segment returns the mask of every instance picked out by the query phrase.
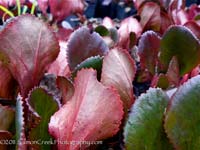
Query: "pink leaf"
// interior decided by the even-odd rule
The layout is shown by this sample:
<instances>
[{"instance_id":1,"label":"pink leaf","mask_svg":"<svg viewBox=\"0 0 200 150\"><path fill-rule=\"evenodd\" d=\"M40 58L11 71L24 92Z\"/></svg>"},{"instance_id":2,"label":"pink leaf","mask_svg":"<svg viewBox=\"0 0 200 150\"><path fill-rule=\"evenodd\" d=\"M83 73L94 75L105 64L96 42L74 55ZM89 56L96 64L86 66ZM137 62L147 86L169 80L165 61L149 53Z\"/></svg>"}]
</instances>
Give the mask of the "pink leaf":
<instances>
[{"instance_id":1,"label":"pink leaf","mask_svg":"<svg viewBox=\"0 0 200 150\"><path fill-rule=\"evenodd\" d=\"M142 28L140 24L135 18L130 17L125 19L121 22L120 27L118 31L119 37L118 47L119 46L123 48L128 49L129 49L130 38L128 37L130 37L130 33L133 32L135 33L137 38L141 35L142 31Z\"/></svg>"},{"instance_id":2,"label":"pink leaf","mask_svg":"<svg viewBox=\"0 0 200 150\"><path fill-rule=\"evenodd\" d=\"M79 64L86 59L92 56L100 55L101 56L105 55L108 51L109 50L108 47L100 35L94 32L92 33L91 34L89 29L85 27L81 27L83 28L80 28L73 33L71 35L68 42L68 59L69 65L72 71L78 64Z\"/></svg>"},{"instance_id":3,"label":"pink leaf","mask_svg":"<svg viewBox=\"0 0 200 150\"><path fill-rule=\"evenodd\" d=\"M124 104L124 108L126 112L129 108L130 108L134 101L133 89L132 82L135 76L136 70L135 62L133 60L127 51L117 48L113 49L112 49L104 59L103 61L103 65L102 72L101 81L104 85L111 86L115 87L118 91Z\"/></svg>"},{"instance_id":4,"label":"pink leaf","mask_svg":"<svg viewBox=\"0 0 200 150\"><path fill-rule=\"evenodd\" d=\"M173 24L174 24L172 19L170 18L169 14L165 13L167 12L161 11L161 22L160 33L163 34L164 34L164 33L168 28L170 26Z\"/></svg>"},{"instance_id":5,"label":"pink leaf","mask_svg":"<svg viewBox=\"0 0 200 150\"><path fill-rule=\"evenodd\" d=\"M143 28L145 28L142 30L146 30L150 29L155 31L159 31L161 26L161 22L160 7L159 5L153 2L146 2L138 11L139 14L141 18L141 21L140 22Z\"/></svg>"},{"instance_id":6,"label":"pink leaf","mask_svg":"<svg viewBox=\"0 0 200 150\"><path fill-rule=\"evenodd\" d=\"M48 70L48 73L53 74L57 76L63 76L67 77L70 76L70 72L71 74L69 67L68 62L67 64L66 51L66 44L68 43L64 42L59 42L60 48L60 52L58 56L55 61L51 64Z\"/></svg>"},{"instance_id":7,"label":"pink leaf","mask_svg":"<svg viewBox=\"0 0 200 150\"><path fill-rule=\"evenodd\" d=\"M150 71L152 75L154 75L157 63L158 63L158 54L160 46L160 41L161 39L155 32L151 31L147 31L141 36L138 47L138 53L140 57L140 62L142 71L143 70L148 69L149 73Z\"/></svg>"},{"instance_id":8,"label":"pink leaf","mask_svg":"<svg viewBox=\"0 0 200 150\"><path fill-rule=\"evenodd\" d=\"M49 0L49 4L51 12L56 20L59 21L63 20L64 19L72 13L82 13L84 8L84 5L83 0Z\"/></svg>"},{"instance_id":9,"label":"pink leaf","mask_svg":"<svg viewBox=\"0 0 200 150\"><path fill-rule=\"evenodd\" d=\"M72 98L57 112L52 116L49 125L49 131L52 136L61 141L65 141L69 142L76 141L93 141L105 139L112 136L118 132L119 128L123 115L123 110L122 103L117 92L112 88L103 86L100 82L97 81L96 76L96 72L91 69L87 69L79 71L75 82L75 92ZM70 144L64 145L66 144L58 144L58 150L76 150L80 149L86 149L88 145L83 145L85 144L80 145L77 143L74 145Z\"/></svg>"},{"instance_id":10,"label":"pink leaf","mask_svg":"<svg viewBox=\"0 0 200 150\"><path fill-rule=\"evenodd\" d=\"M60 27L56 33L56 35L60 42L61 41L67 41L72 33L73 33L73 30L71 29L62 28Z\"/></svg>"},{"instance_id":11,"label":"pink leaf","mask_svg":"<svg viewBox=\"0 0 200 150\"><path fill-rule=\"evenodd\" d=\"M16 18L10 23L6 27L0 34L0 52L2 56L1 58L5 61L13 76L19 83L22 96L25 97L29 90L39 83L40 80L45 72L45 68L51 63L55 60L59 52L59 46L57 40L52 32L47 25L35 17L30 15L23 15Z\"/></svg>"}]
</instances>

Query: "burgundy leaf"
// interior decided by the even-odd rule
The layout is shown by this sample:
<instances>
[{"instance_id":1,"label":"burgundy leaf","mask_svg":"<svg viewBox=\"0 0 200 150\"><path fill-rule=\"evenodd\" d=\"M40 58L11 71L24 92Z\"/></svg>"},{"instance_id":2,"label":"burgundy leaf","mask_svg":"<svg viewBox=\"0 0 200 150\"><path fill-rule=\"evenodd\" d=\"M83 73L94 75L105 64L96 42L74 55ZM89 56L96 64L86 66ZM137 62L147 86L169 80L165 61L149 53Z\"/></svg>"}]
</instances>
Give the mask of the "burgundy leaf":
<instances>
[{"instance_id":1,"label":"burgundy leaf","mask_svg":"<svg viewBox=\"0 0 200 150\"><path fill-rule=\"evenodd\" d=\"M60 27L56 33L56 35L60 42L61 41L67 41L72 33L73 33L73 30L71 29L62 28Z\"/></svg>"},{"instance_id":2,"label":"burgundy leaf","mask_svg":"<svg viewBox=\"0 0 200 150\"><path fill-rule=\"evenodd\" d=\"M83 0L49 0L49 4L51 12L54 17L57 21L60 21L64 19L70 15L72 13L82 13L84 8L84 5Z\"/></svg>"},{"instance_id":3,"label":"burgundy leaf","mask_svg":"<svg viewBox=\"0 0 200 150\"><path fill-rule=\"evenodd\" d=\"M1 74L0 78L1 76L0 83L0 97L3 98L12 99L14 98L14 94L16 90L16 82L13 78L10 72L2 63L1 61L0 64L0 76Z\"/></svg>"},{"instance_id":4,"label":"burgundy leaf","mask_svg":"<svg viewBox=\"0 0 200 150\"><path fill-rule=\"evenodd\" d=\"M68 59L69 65L71 69L71 71L79 64L86 59L92 56L100 55L101 56L105 55L108 51L109 50L107 45L105 43L101 36L94 32L92 33L91 34L89 29L85 27L81 27L83 28L80 28L73 33L71 35L68 42L68 50L67 48Z\"/></svg>"},{"instance_id":5,"label":"burgundy leaf","mask_svg":"<svg viewBox=\"0 0 200 150\"><path fill-rule=\"evenodd\" d=\"M138 11L139 14L141 18L141 21L140 22L143 28L143 31L150 29L155 31L159 31L161 26L161 22L160 7L159 5L153 2L148 2L144 4L145 5L141 7Z\"/></svg>"},{"instance_id":6,"label":"burgundy leaf","mask_svg":"<svg viewBox=\"0 0 200 150\"><path fill-rule=\"evenodd\" d=\"M200 7L196 4L191 5L188 9L188 16L190 20L194 20L197 15L199 15L200 11Z\"/></svg>"},{"instance_id":7,"label":"burgundy leaf","mask_svg":"<svg viewBox=\"0 0 200 150\"><path fill-rule=\"evenodd\" d=\"M64 77L58 76L60 77L57 77L56 81L58 89L60 89L60 90L62 94L62 104L64 104L71 99L74 93L74 87L71 81Z\"/></svg>"},{"instance_id":8,"label":"burgundy leaf","mask_svg":"<svg viewBox=\"0 0 200 150\"><path fill-rule=\"evenodd\" d=\"M142 70L147 69L153 75L154 75L157 63L158 63L158 54L160 46L160 41L161 39L155 32L151 31L147 31L141 36L138 47L138 53L140 57L140 62L141 68Z\"/></svg>"},{"instance_id":9,"label":"burgundy leaf","mask_svg":"<svg viewBox=\"0 0 200 150\"><path fill-rule=\"evenodd\" d=\"M130 108L134 101L133 90L132 82L135 76L136 70L135 62L133 60L127 51L117 48L113 49L112 49L104 59L103 61L103 65L102 72L101 81L104 85L111 86L115 87L117 89L124 104L124 110L126 111Z\"/></svg>"},{"instance_id":10,"label":"burgundy leaf","mask_svg":"<svg viewBox=\"0 0 200 150\"><path fill-rule=\"evenodd\" d=\"M48 70L48 73L53 74L57 76L70 76L70 72L71 74L69 67L66 56L67 54L66 55L67 43L65 42L59 42L60 47L60 51L58 56L55 61L51 64Z\"/></svg>"},{"instance_id":11,"label":"burgundy leaf","mask_svg":"<svg viewBox=\"0 0 200 150\"><path fill-rule=\"evenodd\" d=\"M161 11L161 22L160 33L162 34L167 30L169 26L173 24L173 21L167 13L163 11Z\"/></svg>"},{"instance_id":12,"label":"burgundy leaf","mask_svg":"<svg viewBox=\"0 0 200 150\"><path fill-rule=\"evenodd\" d=\"M200 38L200 25L193 21L189 21L183 25L186 26L188 28L196 35L199 40Z\"/></svg>"},{"instance_id":13,"label":"burgundy leaf","mask_svg":"<svg viewBox=\"0 0 200 150\"><path fill-rule=\"evenodd\" d=\"M130 17L125 19L121 22L120 27L118 31L119 37L118 47L119 46L123 48L128 49L129 49L130 41L130 35L133 31L135 33L137 38L141 35L142 31L142 28L140 24L135 18Z\"/></svg>"},{"instance_id":14,"label":"burgundy leaf","mask_svg":"<svg viewBox=\"0 0 200 150\"><path fill-rule=\"evenodd\" d=\"M93 141L105 139L112 136L118 132L121 122L123 114L123 108L122 103L119 96L117 92L114 88L108 87L103 86L100 82L97 81L96 76L96 72L91 69L87 69L79 71L75 82L75 92L72 98L57 112L52 116L49 125L49 131L52 136L56 139L62 141L66 141L70 142L75 141ZM58 143L58 150L72 150L70 149L76 150L80 149L86 149L88 145L84 144L77 143L73 144L63 144Z\"/></svg>"},{"instance_id":15,"label":"burgundy leaf","mask_svg":"<svg viewBox=\"0 0 200 150\"><path fill-rule=\"evenodd\" d=\"M47 25L40 20L33 16L29 15L22 15L12 20L0 34L0 52L2 56L1 58L5 61L13 76L19 83L22 96L25 97L29 90L39 83L40 80L45 72L45 68L51 63L55 60L59 52L59 46L57 40L52 32Z\"/></svg>"}]
</instances>

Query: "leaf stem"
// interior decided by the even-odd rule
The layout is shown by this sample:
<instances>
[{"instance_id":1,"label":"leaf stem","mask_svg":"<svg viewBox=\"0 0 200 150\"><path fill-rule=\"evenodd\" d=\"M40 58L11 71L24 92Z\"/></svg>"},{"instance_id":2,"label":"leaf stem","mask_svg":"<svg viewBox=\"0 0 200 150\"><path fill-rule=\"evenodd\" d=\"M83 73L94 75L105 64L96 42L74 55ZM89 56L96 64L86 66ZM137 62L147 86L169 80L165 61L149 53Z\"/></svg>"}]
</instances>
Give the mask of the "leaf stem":
<instances>
[{"instance_id":1,"label":"leaf stem","mask_svg":"<svg viewBox=\"0 0 200 150\"><path fill-rule=\"evenodd\" d=\"M20 0L16 0L17 7L18 11L18 16L22 15L21 14L21 5Z\"/></svg>"},{"instance_id":2,"label":"leaf stem","mask_svg":"<svg viewBox=\"0 0 200 150\"><path fill-rule=\"evenodd\" d=\"M5 6L0 5L0 10L1 10L7 14L11 17L14 17L14 15L11 11L4 7Z\"/></svg>"},{"instance_id":3,"label":"leaf stem","mask_svg":"<svg viewBox=\"0 0 200 150\"><path fill-rule=\"evenodd\" d=\"M34 1L31 8L31 14L33 15L35 10L36 4L36 0L34 0Z\"/></svg>"},{"instance_id":4,"label":"leaf stem","mask_svg":"<svg viewBox=\"0 0 200 150\"><path fill-rule=\"evenodd\" d=\"M27 12L28 8L25 4L25 6L23 8L22 14L25 14Z\"/></svg>"}]
</instances>

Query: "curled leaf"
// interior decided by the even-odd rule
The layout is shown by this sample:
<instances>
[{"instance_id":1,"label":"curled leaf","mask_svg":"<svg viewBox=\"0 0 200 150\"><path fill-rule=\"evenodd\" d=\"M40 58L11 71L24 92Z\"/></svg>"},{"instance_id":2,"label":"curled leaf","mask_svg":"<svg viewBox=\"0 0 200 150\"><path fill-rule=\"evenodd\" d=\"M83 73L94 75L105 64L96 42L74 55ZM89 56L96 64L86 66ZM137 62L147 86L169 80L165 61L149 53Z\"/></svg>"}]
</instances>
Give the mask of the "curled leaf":
<instances>
[{"instance_id":1,"label":"curled leaf","mask_svg":"<svg viewBox=\"0 0 200 150\"><path fill-rule=\"evenodd\" d=\"M85 69L78 72L77 77L75 81L75 91L73 97L57 112L52 116L49 125L49 132L55 139L59 139L61 141L69 141L67 142L76 141L93 141L105 139L112 136L118 132L119 128L123 114L123 106L118 94L114 88L107 87L103 86L100 82L97 81L96 76L96 72L91 69ZM80 149L84 149L88 148L88 145L84 144L77 143L73 144L64 144L58 143L58 150L63 150L61 149L69 150L73 149L76 150Z\"/></svg>"},{"instance_id":2,"label":"curled leaf","mask_svg":"<svg viewBox=\"0 0 200 150\"><path fill-rule=\"evenodd\" d=\"M182 26L176 26L171 26L165 33L161 41L161 47L160 54L159 58L161 63L164 65L164 70L162 71L166 71L170 62L172 58L172 57L176 56L179 64L179 69L181 77L182 76L190 71L200 63L200 44L198 40L194 34L187 28Z\"/></svg>"},{"instance_id":3,"label":"curled leaf","mask_svg":"<svg viewBox=\"0 0 200 150\"><path fill-rule=\"evenodd\" d=\"M136 71L136 68L135 63L131 57L126 51L119 48L115 48L115 49L110 50L107 56L106 55L103 61L103 65L102 72L101 81L104 85L111 86L115 87L118 91L124 104L124 108L126 112L129 108L130 108L134 101L133 90L132 82L134 79Z\"/></svg>"},{"instance_id":4,"label":"curled leaf","mask_svg":"<svg viewBox=\"0 0 200 150\"><path fill-rule=\"evenodd\" d=\"M170 104L168 107L165 119L165 129L168 136L176 149L186 150L190 149L191 150L195 150L200 149L200 144L199 140L200 136L200 132L198 124L200 123L200 115L199 111L200 103L200 76L196 76L189 80L181 86L179 88L176 92L172 97Z\"/></svg>"},{"instance_id":5,"label":"curled leaf","mask_svg":"<svg viewBox=\"0 0 200 150\"><path fill-rule=\"evenodd\" d=\"M98 36L100 35L94 32L92 33L91 34L89 29L85 27L81 27L83 28L80 28L73 33L72 33L68 42L67 56L70 68L72 70L79 64L86 59L92 56L100 55L101 56L105 55L108 51L109 50L108 47L103 40L101 36Z\"/></svg>"},{"instance_id":6,"label":"curled leaf","mask_svg":"<svg viewBox=\"0 0 200 150\"><path fill-rule=\"evenodd\" d=\"M59 46L56 38L53 33L46 24L37 18L33 16L29 15L21 15L9 23L0 34L0 48L1 58L6 62L8 67L14 78L18 81L20 88L21 94L25 97L29 90L39 83L40 80L45 72L45 68L51 63L55 60L59 52Z\"/></svg>"}]
</instances>

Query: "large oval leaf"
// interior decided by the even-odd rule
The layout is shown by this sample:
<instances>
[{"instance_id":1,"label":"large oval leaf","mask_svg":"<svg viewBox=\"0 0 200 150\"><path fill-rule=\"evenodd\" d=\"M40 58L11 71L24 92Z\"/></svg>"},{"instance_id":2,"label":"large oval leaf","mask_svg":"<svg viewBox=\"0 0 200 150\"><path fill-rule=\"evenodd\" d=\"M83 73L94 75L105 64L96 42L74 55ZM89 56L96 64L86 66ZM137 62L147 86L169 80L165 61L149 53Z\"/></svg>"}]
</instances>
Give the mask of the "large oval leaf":
<instances>
[{"instance_id":1,"label":"large oval leaf","mask_svg":"<svg viewBox=\"0 0 200 150\"><path fill-rule=\"evenodd\" d=\"M192 32L185 27L181 26L172 26L167 30L162 39L161 42L160 60L161 62L164 66L164 71L166 71L171 60L173 56L176 56L178 60L179 65L180 75L182 76L190 71L196 66L200 63L200 44L196 37L196 36L193 35Z\"/></svg>"},{"instance_id":2,"label":"large oval leaf","mask_svg":"<svg viewBox=\"0 0 200 150\"><path fill-rule=\"evenodd\" d=\"M134 101L133 90L132 82L135 76L136 70L135 62L133 60L127 51L117 48L113 49L112 49L104 59L103 62L102 74L101 78L101 82L105 85L110 86L114 86L118 91L124 104L124 108L126 112L129 108L130 108Z\"/></svg>"},{"instance_id":3,"label":"large oval leaf","mask_svg":"<svg viewBox=\"0 0 200 150\"><path fill-rule=\"evenodd\" d=\"M200 121L200 109L199 111L200 103L200 76L195 76L197 77L194 77L190 80L182 85L172 97L171 102L168 108L165 120L165 129L167 133L167 134L171 141L177 149L186 150L195 150L200 149L200 125L199 127Z\"/></svg>"},{"instance_id":4,"label":"large oval leaf","mask_svg":"<svg viewBox=\"0 0 200 150\"><path fill-rule=\"evenodd\" d=\"M73 97L57 112L52 116L50 122L49 127L49 131L57 140L70 142L71 141L92 141L101 140L112 136L118 132L119 128L123 114L123 106L118 94L117 91L112 88L103 86L100 82L97 81L96 76L96 71L89 69L85 69L78 72L77 77L75 81L75 91ZM66 144L58 143L58 150L72 150L70 149L76 150L80 149L86 149L88 145L78 143L72 144Z\"/></svg>"},{"instance_id":5,"label":"large oval leaf","mask_svg":"<svg viewBox=\"0 0 200 150\"><path fill-rule=\"evenodd\" d=\"M40 80L45 72L45 68L51 63L55 60L59 52L59 46L56 38L53 33L46 24L37 18L33 16L29 15L23 15L13 19L13 21L7 25L5 29L0 33L0 51L1 57L7 64L13 76L18 82L20 86L22 96L25 97L29 90L34 87L34 85L38 84Z\"/></svg>"},{"instance_id":6,"label":"large oval leaf","mask_svg":"<svg viewBox=\"0 0 200 150\"><path fill-rule=\"evenodd\" d=\"M159 150L172 150L172 148L168 141L168 140L165 135L163 125L163 120L165 109L168 103L169 99L165 93L160 89L154 89L150 88L150 90L148 90L146 94L142 94L136 101L133 106L128 120L125 127L125 133L124 131L125 141L125 145L127 150Z\"/></svg>"},{"instance_id":7,"label":"large oval leaf","mask_svg":"<svg viewBox=\"0 0 200 150\"><path fill-rule=\"evenodd\" d=\"M141 69L148 69L149 73L150 71L152 75L154 75L156 67L158 63L158 54L160 46L160 38L155 32L151 31L147 31L141 36L138 47L138 53L140 57L140 61Z\"/></svg>"},{"instance_id":8,"label":"large oval leaf","mask_svg":"<svg viewBox=\"0 0 200 150\"><path fill-rule=\"evenodd\" d=\"M69 65L72 71L76 66L86 59L92 56L100 55L101 56L105 55L108 51L109 50L107 45L105 43L101 36L94 32L92 33L91 34L89 29L85 27L82 27L71 34L68 44L68 59Z\"/></svg>"}]
</instances>

